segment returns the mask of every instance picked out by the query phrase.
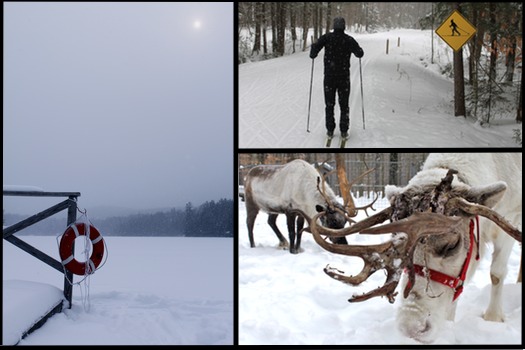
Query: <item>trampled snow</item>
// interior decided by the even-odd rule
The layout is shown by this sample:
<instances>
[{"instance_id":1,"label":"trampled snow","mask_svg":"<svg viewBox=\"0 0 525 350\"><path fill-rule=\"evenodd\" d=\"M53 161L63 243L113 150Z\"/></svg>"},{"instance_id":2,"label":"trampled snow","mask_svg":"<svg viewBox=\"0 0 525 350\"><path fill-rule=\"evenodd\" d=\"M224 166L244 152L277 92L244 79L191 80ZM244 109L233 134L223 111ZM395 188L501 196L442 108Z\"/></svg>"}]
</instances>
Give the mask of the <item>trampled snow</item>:
<instances>
[{"instance_id":1,"label":"trampled snow","mask_svg":"<svg viewBox=\"0 0 525 350\"><path fill-rule=\"evenodd\" d=\"M451 67L453 52L439 37L434 36L434 64L431 63L431 31L401 29L372 34L356 34L349 32L359 43L365 53L361 61L364 105L361 101L359 59L351 57L350 136L345 148L391 147L395 148L444 147L522 147L514 141L514 130L522 131L522 125L515 122L516 110L516 96L507 96L511 101L502 109L493 107L490 119L490 125L481 123L474 118L454 117L454 80L440 72ZM239 64L239 148L323 148L325 130L323 83L323 49L314 62L314 68L309 127L311 133L307 133L309 96L312 65L308 50L264 61ZM337 126L339 119L339 108L336 104L335 114ZM389 42L389 54L385 54L387 38ZM466 63L467 52L465 48L463 57ZM332 147L338 147L337 142L332 142ZM363 129L363 106L365 116ZM401 43L397 47L398 37ZM464 74L468 74L467 66Z\"/></svg>"},{"instance_id":2,"label":"trampled snow","mask_svg":"<svg viewBox=\"0 0 525 350\"><path fill-rule=\"evenodd\" d=\"M228 345L234 343L233 262L233 240L226 238L138 237L112 237L105 237L109 253L106 263L87 280L90 284L75 285L73 291L73 306L52 317L39 329L20 341L19 345ZM5 240L3 246L3 279L25 281L21 284L44 283L52 290L63 290L63 275ZM59 256L56 238L52 236L20 236L20 238L58 260ZM45 304L45 300L41 299L25 304L24 308L14 313L14 320L4 319L4 336L7 327L19 321L29 323L26 308L36 308L35 304ZM7 294L4 287L4 314L7 305L14 305L21 295ZM4 337L3 344L12 344L12 338L8 343ZM75 276L75 283L81 279Z\"/></svg>"},{"instance_id":3,"label":"trampled snow","mask_svg":"<svg viewBox=\"0 0 525 350\"><path fill-rule=\"evenodd\" d=\"M397 344L422 346L416 340L406 337L397 329L395 317L402 295L398 295L393 306L384 298L374 298L364 302L350 303L346 301L353 295L370 291L384 283L385 274L381 271L374 274L360 286L353 287L332 279L322 271L327 265L344 271L346 275L356 274L364 266L361 259L329 253L317 245L310 234L304 233L301 245L304 251L296 255L291 254L286 250L277 249L278 239L267 223L267 214L260 212L257 217L254 230L255 248L250 248L247 232L245 202L239 201L239 344L294 345L392 345ZM509 272L504 282L503 295L503 308L506 318L504 323L485 321L481 316L488 305L491 284L489 274L492 246L489 247L472 280L467 283L458 303L455 321L447 321L434 344L522 344L522 283L516 284L521 254L521 246L515 243L509 262ZM359 237L350 237L360 244L375 244L389 237L359 235ZM287 232L284 215L279 215L277 223L283 233ZM355 206L362 206L372 200L359 198ZM374 207L382 207L380 202Z\"/></svg>"}]
</instances>

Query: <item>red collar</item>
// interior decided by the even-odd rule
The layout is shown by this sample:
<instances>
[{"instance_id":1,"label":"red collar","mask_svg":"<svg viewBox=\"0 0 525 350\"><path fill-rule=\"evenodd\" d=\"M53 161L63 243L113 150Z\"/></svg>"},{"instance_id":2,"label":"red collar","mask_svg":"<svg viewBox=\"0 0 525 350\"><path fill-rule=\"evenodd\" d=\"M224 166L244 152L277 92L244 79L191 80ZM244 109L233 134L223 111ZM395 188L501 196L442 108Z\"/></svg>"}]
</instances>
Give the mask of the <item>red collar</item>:
<instances>
[{"instance_id":1,"label":"red collar","mask_svg":"<svg viewBox=\"0 0 525 350\"><path fill-rule=\"evenodd\" d=\"M476 225L472 219L470 222L470 243L468 252L465 261L458 277L452 277L441 272L430 269L420 265L414 264L414 270L416 274L422 277L429 278L433 281L440 283L451 288L455 291L453 301L455 301L463 291L463 287L473 250L474 243L477 245L477 249L476 260L479 260L479 219L476 215ZM477 241L474 235L474 226L477 226ZM410 289L410 280L407 285Z\"/></svg>"}]
</instances>

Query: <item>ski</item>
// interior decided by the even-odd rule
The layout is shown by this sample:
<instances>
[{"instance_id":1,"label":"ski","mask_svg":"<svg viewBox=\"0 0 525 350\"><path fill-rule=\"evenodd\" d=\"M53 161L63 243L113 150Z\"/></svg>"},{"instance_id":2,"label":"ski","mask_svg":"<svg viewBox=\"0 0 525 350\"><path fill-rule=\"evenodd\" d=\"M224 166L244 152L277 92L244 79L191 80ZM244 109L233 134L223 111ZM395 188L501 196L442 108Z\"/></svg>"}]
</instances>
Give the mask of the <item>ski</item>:
<instances>
[{"instance_id":1,"label":"ski","mask_svg":"<svg viewBox=\"0 0 525 350\"><path fill-rule=\"evenodd\" d=\"M327 136L326 139L325 143L325 147L329 148L331 146L331 142L333 138L334 137L331 137Z\"/></svg>"},{"instance_id":2,"label":"ski","mask_svg":"<svg viewBox=\"0 0 525 350\"><path fill-rule=\"evenodd\" d=\"M345 148L346 144L347 139L348 141L349 136L343 137L342 135L341 137L340 144L340 148Z\"/></svg>"}]
</instances>

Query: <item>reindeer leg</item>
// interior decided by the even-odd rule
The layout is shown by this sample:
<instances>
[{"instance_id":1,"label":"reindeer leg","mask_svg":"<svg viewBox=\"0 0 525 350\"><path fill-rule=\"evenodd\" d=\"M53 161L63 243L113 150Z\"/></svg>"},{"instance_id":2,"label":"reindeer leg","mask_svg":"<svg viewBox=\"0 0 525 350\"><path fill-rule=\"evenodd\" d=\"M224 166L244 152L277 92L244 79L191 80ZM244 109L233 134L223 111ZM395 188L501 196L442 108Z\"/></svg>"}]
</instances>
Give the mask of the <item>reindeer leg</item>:
<instances>
[{"instance_id":1,"label":"reindeer leg","mask_svg":"<svg viewBox=\"0 0 525 350\"><path fill-rule=\"evenodd\" d=\"M298 253L301 251L300 244L301 244L302 230L303 229L305 220L303 216L299 215L297 215L297 235L296 239L297 241L296 245L296 249Z\"/></svg>"},{"instance_id":2,"label":"reindeer leg","mask_svg":"<svg viewBox=\"0 0 525 350\"><path fill-rule=\"evenodd\" d=\"M486 321L503 322L504 320L504 315L502 307L502 295L503 283L508 270L507 266L508 260L512 250L514 239L502 232L494 241L494 249L490 271L491 282L492 282L489 306L483 316Z\"/></svg>"},{"instance_id":3,"label":"reindeer leg","mask_svg":"<svg viewBox=\"0 0 525 350\"><path fill-rule=\"evenodd\" d=\"M517 283L521 283L522 281L522 258L520 258L520 267L517 279Z\"/></svg>"},{"instance_id":4,"label":"reindeer leg","mask_svg":"<svg viewBox=\"0 0 525 350\"><path fill-rule=\"evenodd\" d=\"M278 214L268 214L268 223L269 225L273 230L278 238L280 242L279 244L279 248L284 249L285 249L289 246L288 242L284 236L282 234L278 228L276 224L276 220L278 216Z\"/></svg>"},{"instance_id":5,"label":"reindeer leg","mask_svg":"<svg viewBox=\"0 0 525 350\"><path fill-rule=\"evenodd\" d=\"M296 214L288 213L288 212L285 214L287 219L287 224L289 235L290 243L289 247L290 253L295 254L299 253L298 252L297 247L295 241L296 236L295 229L295 219L297 215Z\"/></svg>"},{"instance_id":6,"label":"reindeer leg","mask_svg":"<svg viewBox=\"0 0 525 350\"><path fill-rule=\"evenodd\" d=\"M247 206L247 220L246 218L247 225L250 244L250 247L253 248L255 247L253 230L256 217L258 213L259 209L255 207L248 207L248 203Z\"/></svg>"}]
</instances>

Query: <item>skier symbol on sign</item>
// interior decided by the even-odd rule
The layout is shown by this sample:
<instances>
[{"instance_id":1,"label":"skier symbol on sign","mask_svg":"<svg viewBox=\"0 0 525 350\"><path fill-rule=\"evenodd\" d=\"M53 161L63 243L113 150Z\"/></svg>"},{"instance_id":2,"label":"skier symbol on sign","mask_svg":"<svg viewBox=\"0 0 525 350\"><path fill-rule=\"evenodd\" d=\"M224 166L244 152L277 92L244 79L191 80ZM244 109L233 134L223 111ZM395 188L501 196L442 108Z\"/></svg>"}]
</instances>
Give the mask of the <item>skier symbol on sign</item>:
<instances>
[{"instance_id":1,"label":"skier symbol on sign","mask_svg":"<svg viewBox=\"0 0 525 350\"><path fill-rule=\"evenodd\" d=\"M452 18L451 21L449 22L451 22L450 26L452 29L452 36L454 36L454 33L457 33L460 37L461 35L457 29L457 25Z\"/></svg>"},{"instance_id":2,"label":"skier symbol on sign","mask_svg":"<svg viewBox=\"0 0 525 350\"><path fill-rule=\"evenodd\" d=\"M461 47L473 37L476 32L476 28L465 18L461 14L458 10L454 10L450 16L435 30L436 34L444 40L454 51L458 51Z\"/></svg>"}]
</instances>

